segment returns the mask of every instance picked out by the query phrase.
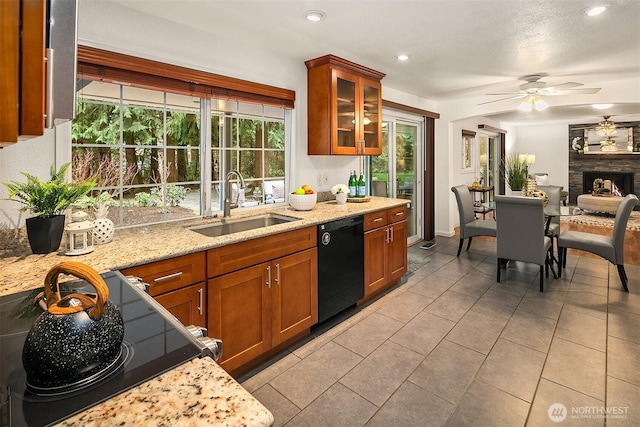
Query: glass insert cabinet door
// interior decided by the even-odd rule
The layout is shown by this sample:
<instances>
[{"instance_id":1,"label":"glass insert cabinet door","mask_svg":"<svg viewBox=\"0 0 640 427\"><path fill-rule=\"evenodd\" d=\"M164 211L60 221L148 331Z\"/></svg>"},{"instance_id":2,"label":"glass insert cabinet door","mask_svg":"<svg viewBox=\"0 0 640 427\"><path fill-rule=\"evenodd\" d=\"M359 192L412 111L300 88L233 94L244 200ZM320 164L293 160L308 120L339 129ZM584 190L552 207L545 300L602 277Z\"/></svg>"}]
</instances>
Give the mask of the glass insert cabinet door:
<instances>
[{"instance_id":1,"label":"glass insert cabinet door","mask_svg":"<svg viewBox=\"0 0 640 427\"><path fill-rule=\"evenodd\" d=\"M334 129L334 150L336 154L377 155L381 153L381 124L380 120L381 112L381 105L380 101L381 83L338 70L334 70L335 85L334 106L334 121L336 125Z\"/></svg>"}]
</instances>

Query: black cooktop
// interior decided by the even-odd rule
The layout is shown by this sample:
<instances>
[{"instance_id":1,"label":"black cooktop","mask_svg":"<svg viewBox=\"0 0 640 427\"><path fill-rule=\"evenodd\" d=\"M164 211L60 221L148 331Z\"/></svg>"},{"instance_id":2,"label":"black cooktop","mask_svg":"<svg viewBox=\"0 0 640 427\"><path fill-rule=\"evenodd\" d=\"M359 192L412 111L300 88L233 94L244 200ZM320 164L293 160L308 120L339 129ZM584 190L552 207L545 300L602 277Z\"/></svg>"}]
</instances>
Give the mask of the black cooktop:
<instances>
[{"instance_id":1,"label":"black cooktop","mask_svg":"<svg viewBox=\"0 0 640 427\"><path fill-rule=\"evenodd\" d=\"M137 289L118 272L109 272L102 275L110 290L109 300L119 307L124 321L124 337L122 362L108 377L86 384L81 384L81 388L50 396L41 396L32 393L25 388L26 375L22 363L22 350L26 336L31 326L42 310L32 304L33 298L41 289L13 294L0 297L0 426L40 426L51 425L137 385L145 381L201 355L203 350L188 335L187 331L167 318L148 295ZM61 286L62 294L79 291L92 292L93 288L83 281L76 281L71 284L65 283Z\"/></svg>"}]
</instances>

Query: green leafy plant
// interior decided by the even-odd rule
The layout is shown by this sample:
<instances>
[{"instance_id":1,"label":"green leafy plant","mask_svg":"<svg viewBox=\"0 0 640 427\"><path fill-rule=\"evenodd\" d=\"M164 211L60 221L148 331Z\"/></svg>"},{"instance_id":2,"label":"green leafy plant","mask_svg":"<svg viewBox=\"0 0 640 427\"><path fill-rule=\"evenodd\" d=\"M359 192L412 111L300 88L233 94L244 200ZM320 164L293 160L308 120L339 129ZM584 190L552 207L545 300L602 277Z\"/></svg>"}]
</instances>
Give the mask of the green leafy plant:
<instances>
[{"instance_id":1,"label":"green leafy plant","mask_svg":"<svg viewBox=\"0 0 640 427\"><path fill-rule=\"evenodd\" d=\"M521 159L518 153L513 153L506 156L502 161L502 169L505 176L505 181L512 191L521 191L527 183L528 173L528 166L525 158Z\"/></svg>"},{"instance_id":2,"label":"green leafy plant","mask_svg":"<svg viewBox=\"0 0 640 427\"><path fill-rule=\"evenodd\" d=\"M26 182L22 182L12 181L8 183L2 183L9 189L9 200L15 201L25 205L19 210L24 211L30 211L36 216L45 218L61 214L74 203L87 194L95 185L95 179L90 179L76 183L64 182L64 176L71 163L64 163L57 172L52 164L50 171L50 179L47 181L42 181L37 177L24 172L21 173L27 178Z\"/></svg>"}]
</instances>

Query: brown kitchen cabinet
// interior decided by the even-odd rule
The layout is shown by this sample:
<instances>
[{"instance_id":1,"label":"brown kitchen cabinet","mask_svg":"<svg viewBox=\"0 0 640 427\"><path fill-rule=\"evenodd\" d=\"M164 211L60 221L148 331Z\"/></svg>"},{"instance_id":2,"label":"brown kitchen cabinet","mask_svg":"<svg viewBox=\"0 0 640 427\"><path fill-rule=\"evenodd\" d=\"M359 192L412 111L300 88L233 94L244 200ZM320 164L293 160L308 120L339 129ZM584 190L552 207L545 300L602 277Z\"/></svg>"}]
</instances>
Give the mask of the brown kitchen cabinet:
<instances>
[{"instance_id":1,"label":"brown kitchen cabinet","mask_svg":"<svg viewBox=\"0 0 640 427\"><path fill-rule=\"evenodd\" d=\"M308 77L308 155L380 155L382 151L381 126L382 112L381 81L385 74L379 72L332 55L327 55L322 57L306 61Z\"/></svg>"},{"instance_id":2,"label":"brown kitchen cabinet","mask_svg":"<svg viewBox=\"0 0 640 427\"><path fill-rule=\"evenodd\" d=\"M209 314L208 329L210 334L222 340L224 348L222 357L218 362L225 370L232 372L254 360L278 345L303 333L318 321L317 302L317 248L311 248L306 250L220 276L208 281L208 304Z\"/></svg>"},{"instance_id":3,"label":"brown kitchen cabinet","mask_svg":"<svg viewBox=\"0 0 640 427\"><path fill-rule=\"evenodd\" d=\"M2 95L0 102L0 148L18 141L18 137L24 135L35 136L44 134L45 120L45 88L46 68L45 64L46 6L45 0L3 0L0 5L0 16L3 35L0 39L0 57L2 65L0 69L0 91Z\"/></svg>"},{"instance_id":4,"label":"brown kitchen cabinet","mask_svg":"<svg viewBox=\"0 0 640 427\"><path fill-rule=\"evenodd\" d=\"M364 300L387 288L397 281L407 270L407 209L405 205L388 209L366 214L364 226L365 232L364 241L365 275L365 293Z\"/></svg>"},{"instance_id":5,"label":"brown kitchen cabinet","mask_svg":"<svg viewBox=\"0 0 640 427\"><path fill-rule=\"evenodd\" d=\"M121 271L125 276L131 275L141 278L143 282L149 285L148 292L152 296L184 325L193 325L206 327L206 256L204 251L155 262L122 270Z\"/></svg>"}]
</instances>

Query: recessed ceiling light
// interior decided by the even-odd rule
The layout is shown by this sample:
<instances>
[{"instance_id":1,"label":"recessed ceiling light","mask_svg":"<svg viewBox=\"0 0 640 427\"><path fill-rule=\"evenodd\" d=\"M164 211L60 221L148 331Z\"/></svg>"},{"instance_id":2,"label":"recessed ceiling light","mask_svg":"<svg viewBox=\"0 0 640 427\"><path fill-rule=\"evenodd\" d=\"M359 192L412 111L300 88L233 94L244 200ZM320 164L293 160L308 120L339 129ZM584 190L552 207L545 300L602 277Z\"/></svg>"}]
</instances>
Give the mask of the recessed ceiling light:
<instances>
[{"instance_id":1,"label":"recessed ceiling light","mask_svg":"<svg viewBox=\"0 0 640 427\"><path fill-rule=\"evenodd\" d=\"M585 9L584 11L585 15L589 16L590 17L596 16L604 12L610 6L606 4L602 4L604 5L599 5Z\"/></svg>"},{"instance_id":2,"label":"recessed ceiling light","mask_svg":"<svg viewBox=\"0 0 640 427\"><path fill-rule=\"evenodd\" d=\"M609 103L604 103L602 104L592 104L592 107L596 109L601 110L607 109L613 106L613 104Z\"/></svg>"},{"instance_id":3,"label":"recessed ceiling light","mask_svg":"<svg viewBox=\"0 0 640 427\"><path fill-rule=\"evenodd\" d=\"M405 54L400 54L396 56L399 61L407 61L409 58L409 56Z\"/></svg>"},{"instance_id":4,"label":"recessed ceiling light","mask_svg":"<svg viewBox=\"0 0 640 427\"><path fill-rule=\"evenodd\" d=\"M318 22L322 20L325 16L324 12L315 10L311 10L313 11L306 11L304 15L307 20L314 22Z\"/></svg>"}]
</instances>

